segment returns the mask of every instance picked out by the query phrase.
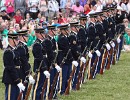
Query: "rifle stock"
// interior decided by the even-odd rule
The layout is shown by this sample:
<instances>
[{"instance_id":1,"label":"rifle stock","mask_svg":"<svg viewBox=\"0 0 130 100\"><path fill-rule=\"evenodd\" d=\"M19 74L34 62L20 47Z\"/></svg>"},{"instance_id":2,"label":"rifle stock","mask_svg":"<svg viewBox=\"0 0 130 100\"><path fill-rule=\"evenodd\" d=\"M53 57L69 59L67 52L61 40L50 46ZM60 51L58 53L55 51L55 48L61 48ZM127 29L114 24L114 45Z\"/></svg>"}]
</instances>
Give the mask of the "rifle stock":
<instances>
[{"instance_id":1,"label":"rifle stock","mask_svg":"<svg viewBox=\"0 0 130 100\"><path fill-rule=\"evenodd\" d=\"M97 56L95 60L91 70L93 70L89 72L92 72L90 74L90 78L88 79L92 79L93 78L93 74L95 70L96 65L98 61L99 57Z\"/></svg>"},{"instance_id":2,"label":"rifle stock","mask_svg":"<svg viewBox=\"0 0 130 100\"><path fill-rule=\"evenodd\" d=\"M19 95L18 96L17 100L21 100L23 92L21 91Z\"/></svg>"},{"instance_id":3,"label":"rifle stock","mask_svg":"<svg viewBox=\"0 0 130 100\"><path fill-rule=\"evenodd\" d=\"M110 52L108 56L108 62L106 68L108 71L110 69L111 61L111 56L113 51L111 47Z\"/></svg>"},{"instance_id":4,"label":"rifle stock","mask_svg":"<svg viewBox=\"0 0 130 100\"><path fill-rule=\"evenodd\" d=\"M101 64L100 72L101 76L103 73L105 62L107 56L107 52L108 53L106 49L105 48L103 55L102 61Z\"/></svg>"},{"instance_id":5,"label":"rifle stock","mask_svg":"<svg viewBox=\"0 0 130 100\"><path fill-rule=\"evenodd\" d=\"M115 48L114 51L113 61L112 64L115 65L117 52L118 50L118 43L117 43Z\"/></svg>"},{"instance_id":6,"label":"rifle stock","mask_svg":"<svg viewBox=\"0 0 130 100\"><path fill-rule=\"evenodd\" d=\"M17 100L21 100L22 98L23 92L22 89L18 96ZM25 79L25 82L22 84L25 86L27 82Z\"/></svg>"},{"instance_id":7,"label":"rifle stock","mask_svg":"<svg viewBox=\"0 0 130 100\"><path fill-rule=\"evenodd\" d=\"M83 68L84 64L85 63L81 62L80 70L78 76L78 80L76 86L76 90L79 90L80 88L81 79L82 73Z\"/></svg>"},{"instance_id":8,"label":"rifle stock","mask_svg":"<svg viewBox=\"0 0 130 100\"><path fill-rule=\"evenodd\" d=\"M59 72L57 72L53 81L53 84L52 84L49 96L49 100L52 100L53 96L54 87L55 87L57 81L58 75L59 77Z\"/></svg>"},{"instance_id":9,"label":"rifle stock","mask_svg":"<svg viewBox=\"0 0 130 100\"><path fill-rule=\"evenodd\" d=\"M47 80L49 79L46 78L42 88L41 96L41 100L43 100L43 96L47 85Z\"/></svg>"},{"instance_id":10,"label":"rifle stock","mask_svg":"<svg viewBox=\"0 0 130 100\"><path fill-rule=\"evenodd\" d=\"M30 84L28 88L27 92L25 96L25 100L28 100L28 98L30 94L32 86L32 84Z\"/></svg>"},{"instance_id":11,"label":"rifle stock","mask_svg":"<svg viewBox=\"0 0 130 100\"><path fill-rule=\"evenodd\" d=\"M69 93L71 82L72 79L76 69L76 66L72 65L73 66L73 70L70 75L70 78L68 79L68 83L67 87L65 91L65 95L69 95Z\"/></svg>"},{"instance_id":12,"label":"rifle stock","mask_svg":"<svg viewBox=\"0 0 130 100\"><path fill-rule=\"evenodd\" d=\"M86 70L89 63L90 58L89 58L86 63L84 67L83 77L82 82L83 83L84 83L85 75Z\"/></svg>"},{"instance_id":13,"label":"rifle stock","mask_svg":"<svg viewBox=\"0 0 130 100\"><path fill-rule=\"evenodd\" d=\"M59 76L59 72L57 72L54 78L53 83L51 87L50 93L49 94L49 98L48 96L49 100L52 100L53 96L54 88L57 82L58 76ZM65 62L65 61L67 58L71 50L72 49L69 49L66 55L63 59L60 65L61 69L62 67Z\"/></svg>"}]
</instances>

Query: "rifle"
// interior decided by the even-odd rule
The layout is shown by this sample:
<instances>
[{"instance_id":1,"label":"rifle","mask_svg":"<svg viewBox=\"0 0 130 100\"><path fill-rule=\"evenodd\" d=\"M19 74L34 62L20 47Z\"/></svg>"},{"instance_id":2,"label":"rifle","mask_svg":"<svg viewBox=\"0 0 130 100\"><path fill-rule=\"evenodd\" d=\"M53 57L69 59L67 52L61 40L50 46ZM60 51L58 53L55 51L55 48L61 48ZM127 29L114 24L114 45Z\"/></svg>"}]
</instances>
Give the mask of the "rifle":
<instances>
[{"instance_id":1,"label":"rifle","mask_svg":"<svg viewBox=\"0 0 130 100\"><path fill-rule=\"evenodd\" d=\"M69 93L71 81L73 77L74 73L76 69L76 68L73 64L72 66L73 70L70 75L70 78L68 80L68 85L65 92L65 95L68 95ZM79 62L81 57L83 56L87 48L87 46L86 46L82 54L80 52L80 56L78 58L77 62Z\"/></svg>"},{"instance_id":2,"label":"rifle","mask_svg":"<svg viewBox=\"0 0 130 100\"><path fill-rule=\"evenodd\" d=\"M22 100L23 91L21 89L21 91L18 96L17 100ZM26 79L23 84L25 86L28 81Z\"/></svg>"},{"instance_id":3,"label":"rifle","mask_svg":"<svg viewBox=\"0 0 130 100\"><path fill-rule=\"evenodd\" d=\"M111 53L112 57L112 61L111 64L114 65L115 65L115 58L116 50L113 46L112 49L112 55ZM113 43L111 42L116 43L116 40L115 39L117 38L117 34L116 36L115 34L114 39L111 39L113 40L109 43ZM116 44L116 46L117 46L117 45Z\"/></svg>"},{"instance_id":4,"label":"rifle","mask_svg":"<svg viewBox=\"0 0 130 100\"><path fill-rule=\"evenodd\" d=\"M116 57L116 55L118 47L118 42L115 47L115 50L113 47L114 51L112 64L115 65ZM116 42L116 41L115 40L115 42Z\"/></svg>"},{"instance_id":5,"label":"rifle","mask_svg":"<svg viewBox=\"0 0 130 100\"><path fill-rule=\"evenodd\" d=\"M91 59L90 58L89 63L88 74L89 74L88 77L89 80L92 79L92 74L91 69L92 67L93 69L93 65L91 68ZM93 53L99 44L100 42L100 40L99 40L95 48L92 48L94 49L90 52ZM95 61L94 61L95 63L97 62Z\"/></svg>"},{"instance_id":6,"label":"rifle","mask_svg":"<svg viewBox=\"0 0 130 100\"><path fill-rule=\"evenodd\" d=\"M84 66L83 62L80 62L80 68L78 76L78 80L76 86L76 90L79 90L80 88L81 80L83 67ZM81 54L84 54L87 49L87 45L84 49L83 53Z\"/></svg>"},{"instance_id":7,"label":"rifle","mask_svg":"<svg viewBox=\"0 0 130 100\"><path fill-rule=\"evenodd\" d=\"M71 81L75 72L76 68L73 64L72 66L73 70L72 71L68 80L67 79L68 83L67 87L65 91L65 95L68 95L69 93Z\"/></svg>"},{"instance_id":8,"label":"rifle","mask_svg":"<svg viewBox=\"0 0 130 100\"><path fill-rule=\"evenodd\" d=\"M46 79L42 88L41 96L41 100L43 100L44 91L45 91L47 84L48 79L46 77ZM54 64L55 64L58 54L58 49L56 55L56 56L54 60ZM50 67L49 72L51 71L52 67ZM53 66L53 63L50 65Z\"/></svg>"},{"instance_id":9,"label":"rifle","mask_svg":"<svg viewBox=\"0 0 130 100\"><path fill-rule=\"evenodd\" d=\"M83 72L83 76L82 83L84 83L84 81L86 69L89 63L90 58L88 56L88 59L84 67ZM89 52L91 48L93 42L92 41L88 50Z\"/></svg>"},{"instance_id":10,"label":"rifle","mask_svg":"<svg viewBox=\"0 0 130 100\"><path fill-rule=\"evenodd\" d=\"M115 65L115 61L116 49L118 48L116 44L115 50L113 47L113 56L112 65Z\"/></svg>"},{"instance_id":11,"label":"rifle","mask_svg":"<svg viewBox=\"0 0 130 100\"><path fill-rule=\"evenodd\" d=\"M40 75L37 75L41 73L39 72L42 65L43 59L40 63L40 64L33 77L35 81L37 77L38 76ZM25 96L25 100L28 100L31 90L33 85L31 83L28 87L28 89Z\"/></svg>"},{"instance_id":12,"label":"rifle","mask_svg":"<svg viewBox=\"0 0 130 100\"><path fill-rule=\"evenodd\" d=\"M108 71L110 69L111 61L111 57L113 50L111 47L109 54L108 55L108 62L106 68Z\"/></svg>"},{"instance_id":13,"label":"rifle","mask_svg":"<svg viewBox=\"0 0 130 100\"><path fill-rule=\"evenodd\" d=\"M50 93L49 96L49 100L52 100L53 96L54 88L57 82L58 76L59 76L59 72L57 72L54 78L53 83L51 87ZM65 62L65 61L67 58L71 50L72 49L69 49L66 55L63 59L60 65L61 69L62 67Z\"/></svg>"},{"instance_id":14,"label":"rifle","mask_svg":"<svg viewBox=\"0 0 130 100\"><path fill-rule=\"evenodd\" d=\"M105 48L102 56L102 60L101 64L100 73L102 76L103 72L105 63L108 53L107 48ZM105 43L107 43L107 42L109 38L108 38Z\"/></svg>"},{"instance_id":15,"label":"rifle","mask_svg":"<svg viewBox=\"0 0 130 100\"><path fill-rule=\"evenodd\" d=\"M93 78L93 75L92 75L95 69L96 64L97 64L98 59L98 55L94 61L92 68L90 64L89 67L90 65L89 69L90 67L89 71L90 69L90 74L88 78L89 80ZM96 50L98 45L99 45L100 41L101 40L99 40L95 48L92 48L94 49L90 52L92 53Z\"/></svg>"}]
</instances>

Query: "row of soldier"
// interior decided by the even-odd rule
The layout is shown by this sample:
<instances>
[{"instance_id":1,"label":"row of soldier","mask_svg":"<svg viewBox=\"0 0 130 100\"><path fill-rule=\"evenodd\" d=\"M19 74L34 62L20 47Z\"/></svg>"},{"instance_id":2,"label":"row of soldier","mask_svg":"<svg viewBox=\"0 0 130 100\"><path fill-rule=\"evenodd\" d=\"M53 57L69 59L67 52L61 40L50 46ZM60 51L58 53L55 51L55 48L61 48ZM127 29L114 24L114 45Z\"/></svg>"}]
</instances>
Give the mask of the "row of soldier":
<instances>
[{"instance_id":1,"label":"row of soldier","mask_svg":"<svg viewBox=\"0 0 130 100\"><path fill-rule=\"evenodd\" d=\"M105 69L110 69L111 65L115 63L119 59L122 45L122 36L125 27L122 23L116 24L115 13L115 7L111 7L109 8L104 8L102 12L100 12L89 14L89 23L87 29L86 24L88 18L86 16L82 16L79 18L80 22L73 22L65 25L61 25L56 28L55 26L48 26L48 34L46 34L44 28L36 27L35 32L37 38L35 42L32 47L32 53L34 58L33 67L33 71L31 71L31 67L29 61L29 51L26 45L27 40L28 36L27 34L28 30L20 31L16 34L9 32L8 36L9 44L5 50L3 56L4 69L3 76L3 80L2 80L5 85L5 100L28 100L30 97L33 100L48 100L56 99L58 91L62 95L68 95L70 92L70 90L79 90L82 84L87 80L94 79L98 73L102 75ZM56 29L59 29L58 33L57 34Z\"/></svg>"}]
</instances>

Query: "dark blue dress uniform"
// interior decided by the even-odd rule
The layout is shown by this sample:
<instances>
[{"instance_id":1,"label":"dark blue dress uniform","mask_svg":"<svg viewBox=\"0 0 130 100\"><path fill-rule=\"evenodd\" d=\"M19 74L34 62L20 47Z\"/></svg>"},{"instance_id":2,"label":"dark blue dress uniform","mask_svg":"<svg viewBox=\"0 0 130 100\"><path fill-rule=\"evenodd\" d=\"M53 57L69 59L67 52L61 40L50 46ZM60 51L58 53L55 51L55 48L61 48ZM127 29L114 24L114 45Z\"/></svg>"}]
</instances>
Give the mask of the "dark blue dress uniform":
<instances>
[{"instance_id":1,"label":"dark blue dress uniform","mask_svg":"<svg viewBox=\"0 0 130 100\"><path fill-rule=\"evenodd\" d=\"M48 37L50 44L49 42L50 45L48 49L52 50L49 52L48 53L48 57L50 58L48 58L50 62L49 62L51 67L50 74L50 90L52 87L52 83L53 85L54 78L57 72L56 67L55 69L55 65L57 62L57 57L58 53L57 49L58 51L57 42L54 37L55 36L55 33L52 34L54 35L54 36L50 36L48 33L47 39ZM58 86L57 88L58 84L56 84L54 90L53 94L54 92L53 97L54 99L57 98ZM54 27L56 26L49 26L47 27L49 31L50 30L53 32L53 30L57 29ZM56 79L55 81L57 81Z\"/></svg>"},{"instance_id":2,"label":"dark blue dress uniform","mask_svg":"<svg viewBox=\"0 0 130 100\"><path fill-rule=\"evenodd\" d=\"M79 30L77 34L77 39L78 41L77 42L81 49L81 52L83 52L85 47L86 47L87 43L87 34L86 29L84 25L80 25ZM83 21L87 19L86 16L80 16L79 20L83 20Z\"/></svg>"},{"instance_id":3,"label":"dark blue dress uniform","mask_svg":"<svg viewBox=\"0 0 130 100\"><path fill-rule=\"evenodd\" d=\"M20 49L21 47L21 50L18 50L20 51L18 52L22 54L20 58L22 70L23 71L22 75L23 79L24 82L26 75L27 77L30 73L31 66L30 65L28 61L29 61L29 55L28 48L26 44L26 40L25 42L21 41L19 41L19 43L17 47L17 49ZM22 31L16 32L20 35L18 36L22 36L24 39L24 36L27 36L27 31L25 30L26 31Z\"/></svg>"},{"instance_id":4,"label":"dark blue dress uniform","mask_svg":"<svg viewBox=\"0 0 130 100\"><path fill-rule=\"evenodd\" d=\"M21 69L21 77L23 82L27 84L23 84L27 87L26 88L23 95L23 100L24 98L27 90L28 84L29 83L24 81L28 81L28 78L31 73L31 67L29 63L29 53L28 48L26 43L27 41L26 42L25 37L29 36L27 34L27 30L23 31L19 31L17 32L19 36L22 36L25 42L21 41L20 40L17 48L19 51L18 52L22 54L24 54L20 57L21 65L20 63Z\"/></svg>"},{"instance_id":5,"label":"dark blue dress uniform","mask_svg":"<svg viewBox=\"0 0 130 100\"><path fill-rule=\"evenodd\" d=\"M117 35L124 33L125 27L122 23L123 23L123 19L125 18L124 14L116 14L115 18L116 22L116 34L117 32L116 36ZM121 41L119 45L119 52L117 58L117 60L119 60L122 48L123 44L123 39L124 41L123 36L120 37Z\"/></svg>"},{"instance_id":6,"label":"dark blue dress uniform","mask_svg":"<svg viewBox=\"0 0 130 100\"><path fill-rule=\"evenodd\" d=\"M122 48L123 44L123 36L125 32L125 27L122 23L118 23L120 24L117 24L116 29L117 35L118 37L120 33L121 36L120 37L121 42L118 44L116 41L116 45L118 45L119 46L117 51L118 53L117 54L117 58L116 56L117 60L119 60Z\"/></svg>"},{"instance_id":7,"label":"dark blue dress uniform","mask_svg":"<svg viewBox=\"0 0 130 100\"><path fill-rule=\"evenodd\" d=\"M93 43L90 49L92 50L95 46L97 42L95 40L95 44L94 41L96 37L96 32L97 32L95 27L95 23L91 21L88 26L87 31L88 37L88 41L87 45L89 48L91 43L93 40ZM90 18L94 18L98 15L95 14L89 14Z\"/></svg>"},{"instance_id":8,"label":"dark blue dress uniform","mask_svg":"<svg viewBox=\"0 0 130 100\"><path fill-rule=\"evenodd\" d=\"M90 21L90 22L87 29L88 39L88 47L90 47L91 42L93 42L91 47L90 50L93 50L96 46L99 40L100 40L99 35L100 37L100 33L97 32L98 23L96 26L96 22L94 22ZM96 56L97 56L95 52L92 52L93 55L91 61L91 69L90 68L91 71L90 72L93 77L94 75L94 71L91 70L92 68L93 67ZM90 18L96 18L97 17L97 13L91 13L93 14L89 14ZM98 50L98 46L96 49ZM95 66L94 65L94 67L95 67ZM95 68L94 69L95 71Z\"/></svg>"},{"instance_id":9,"label":"dark blue dress uniform","mask_svg":"<svg viewBox=\"0 0 130 100\"><path fill-rule=\"evenodd\" d=\"M97 33L96 34L98 34L100 41L99 45L97 49L101 52L101 57L100 55L97 67L97 72L95 73L99 73L100 72L100 68L102 60L102 57L104 49L102 47L106 39L106 35L105 30L103 24L103 22L101 21L97 21L95 25L95 26ZM98 12L98 14L100 17L104 14L102 12ZM96 35L96 36L97 36L98 35Z\"/></svg>"},{"instance_id":10,"label":"dark blue dress uniform","mask_svg":"<svg viewBox=\"0 0 130 100\"><path fill-rule=\"evenodd\" d=\"M71 33L70 33L68 38L69 40L70 45L72 52L73 59L76 61L78 61L78 57L80 56L81 48L79 46L77 40L78 42L77 33L79 32L71 31ZM73 79L72 89L75 90L76 89L77 77L77 76L79 72L80 66L77 66ZM70 27L75 27L76 29L79 28L79 23L77 22L71 22L70 25ZM77 31L78 31L78 30L77 29Z\"/></svg>"},{"instance_id":11,"label":"dark blue dress uniform","mask_svg":"<svg viewBox=\"0 0 130 100\"><path fill-rule=\"evenodd\" d=\"M116 33L115 28L115 22L112 17L112 15L108 16L108 33L109 41L110 43L111 39L113 39ZM107 8L110 9L107 11L111 11L111 8Z\"/></svg>"},{"instance_id":12,"label":"dark blue dress uniform","mask_svg":"<svg viewBox=\"0 0 130 100\"><path fill-rule=\"evenodd\" d=\"M34 83L33 94L33 100L40 100L41 99L41 95L40 94L42 90L42 87L46 78L46 77L43 72L48 69L47 62L47 57L44 53L43 51L42 40L41 40L37 38L34 44L33 45L32 51L34 58L34 64L33 71L36 73L38 73L38 75L36 79L37 79L35 85ZM35 29L37 35L38 34L42 34L43 33L43 29L42 29L38 28L40 29Z\"/></svg>"},{"instance_id":13,"label":"dark blue dress uniform","mask_svg":"<svg viewBox=\"0 0 130 100\"><path fill-rule=\"evenodd\" d=\"M71 65L73 64L71 64L73 59L71 51L68 49L70 49L70 46L69 41L67 36L62 33L61 32L58 38L58 42L56 43L58 43L58 47L59 51L58 53L57 64L60 65L61 64L63 59L64 59L65 56L66 58L67 53L69 54L68 55L64 62L65 63L61 66L59 67L62 67L62 84L60 93L61 95L64 94L65 91L67 87L67 80L69 79L71 70ZM57 28L60 28L60 30L64 30L68 29L68 25L62 25ZM68 53L68 51L69 51L71 52Z\"/></svg>"},{"instance_id":14,"label":"dark blue dress uniform","mask_svg":"<svg viewBox=\"0 0 130 100\"><path fill-rule=\"evenodd\" d=\"M17 84L21 82L21 80L19 74L20 67L18 65L17 67L15 63L18 59L19 61L19 56L18 52L14 51L15 48L9 45L8 46L5 50L3 56L4 69L2 81L5 85L6 88L5 93L5 100L9 100L7 99L10 98L10 100L17 100L17 98L19 94L19 87L18 89ZM16 39L17 37L16 35L8 34L8 38Z\"/></svg>"}]
</instances>

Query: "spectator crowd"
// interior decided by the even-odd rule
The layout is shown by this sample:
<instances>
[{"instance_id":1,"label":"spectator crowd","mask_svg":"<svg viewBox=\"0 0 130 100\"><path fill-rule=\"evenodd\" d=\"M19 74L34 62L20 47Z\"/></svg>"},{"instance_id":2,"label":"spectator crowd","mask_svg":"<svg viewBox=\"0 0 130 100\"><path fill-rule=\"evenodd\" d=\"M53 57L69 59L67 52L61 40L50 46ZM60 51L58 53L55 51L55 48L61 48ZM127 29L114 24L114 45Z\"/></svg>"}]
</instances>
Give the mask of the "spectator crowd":
<instances>
[{"instance_id":1,"label":"spectator crowd","mask_svg":"<svg viewBox=\"0 0 130 100\"><path fill-rule=\"evenodd\" d=\"M89 16L90 13L98 12L102 11L102 10L104 6L108 6L109 7L113 5L117 5L117 9L122 11L120 12L125 15L125 19L123 21L125 25L126 29L126 31L124 35L125 40L125 44L129 45L130 43L130 23L129 25L130 17L130 0L1 0L0 5L0 29L1 35L0 37L1 43L0 45L2 49L7 47L8 43L8 32L12 31L16 34L18 34L17 31L22 30L28 30L29 39L28 40L27 45L30 47L34 42L36 38L35 36L35 32L34 30L38 25L46 29L46 33L48 33L47 26L50 25L58 26L62 24L68 23L74 21L79 21L79 16L86 15L84 16ZM126 49L130 50L130 47L126 47ZM117 13L120 13L118 10ZM88 21L87 23L89 23L89 18Z\"/></svg>"}]
</instances>

